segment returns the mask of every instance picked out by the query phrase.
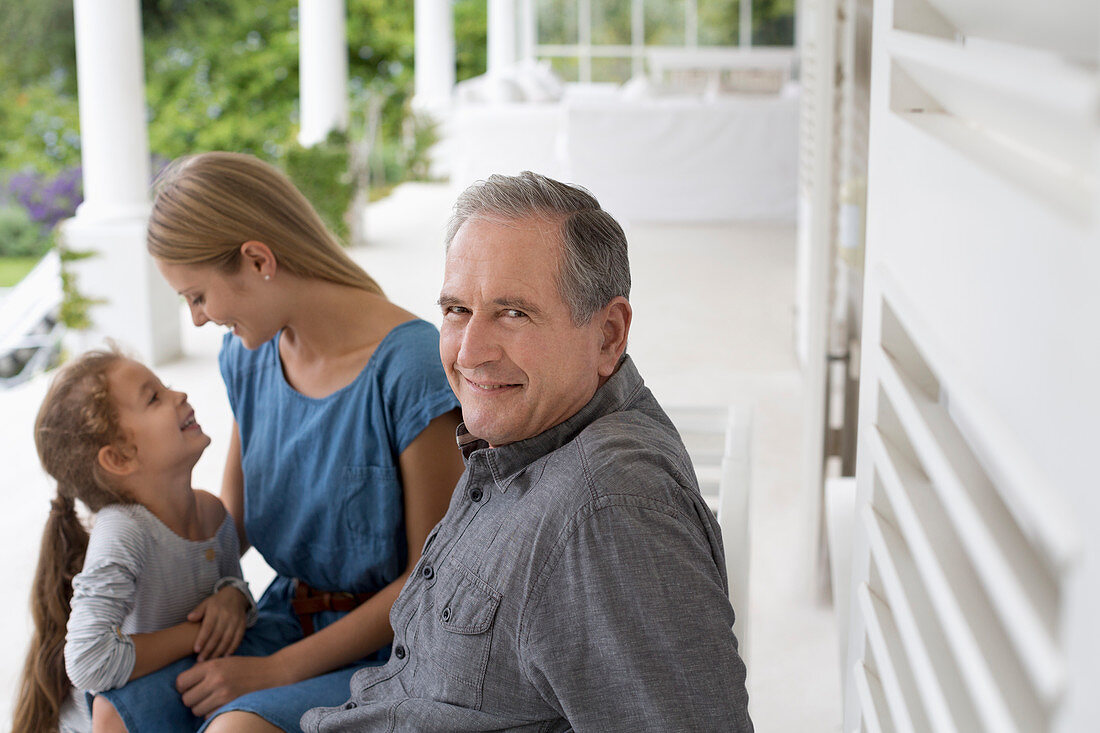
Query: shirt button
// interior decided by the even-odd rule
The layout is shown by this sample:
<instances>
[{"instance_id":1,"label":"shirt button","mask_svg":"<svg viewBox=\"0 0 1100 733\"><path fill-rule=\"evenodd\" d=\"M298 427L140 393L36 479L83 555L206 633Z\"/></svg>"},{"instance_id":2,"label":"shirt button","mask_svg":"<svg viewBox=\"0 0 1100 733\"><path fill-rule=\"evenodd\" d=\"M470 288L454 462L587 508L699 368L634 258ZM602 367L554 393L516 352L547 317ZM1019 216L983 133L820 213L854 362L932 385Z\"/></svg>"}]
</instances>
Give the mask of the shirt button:
<instances>
[{"instance_id":1,"label":"shirt button","mask_svg":"<svg viewBox=\"0 0 1100 733\"><path fill-rule=\"evenodd\" d=\"M469 494L471 501L476 503L481 501L483 497L483 491L479 488L472 488Z\"/></svg>"},{"instance_id":2,"label":"shirt button","mask_svg":"<svg viewBox=\"0 0 1100 733\"><path fill-rule=\"evenodd\" d=\"M441 613L441 619L445 622L449 621L451 614L449 607L445 607Z\"/></svg>"},{"instance_id":3,"label":"shirt button","mask_svg":"<svg viewBox=\"0 0 1100 733\"><path fill-rule=\"evenodd\" d=\"M422 568L421 574L425 579L430 580L434 577L434 570L430 564L425 564Z\"/></svg>"},{"instance_id":4,"label":"shirt button","mask_svg":"<svg viewBox=\"0 0 1100 733\"><path fill-rule=\"evenodd\" d=\"M399 660L404 659L406 655L406 651L404 647L400 645L394 647L393 651L393 655Z\"/></svg>"}]
</instances>

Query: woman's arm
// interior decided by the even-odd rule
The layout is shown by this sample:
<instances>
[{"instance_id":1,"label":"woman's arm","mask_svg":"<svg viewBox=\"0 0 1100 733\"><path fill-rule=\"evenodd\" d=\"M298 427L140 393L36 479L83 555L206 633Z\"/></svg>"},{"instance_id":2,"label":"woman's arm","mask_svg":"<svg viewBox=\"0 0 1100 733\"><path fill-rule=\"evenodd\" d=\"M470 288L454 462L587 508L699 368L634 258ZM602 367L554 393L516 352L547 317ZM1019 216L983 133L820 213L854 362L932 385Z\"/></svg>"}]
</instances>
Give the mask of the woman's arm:
<instances>
[{"instance_id":1,"label":"woman's arm","mask_svg":"<svg viewBox=\"0 0 1100 733\"><path fill-rule=\"evenodd\" d=\"M463 470L463 463L454 438L459 418L457 410L435 418L400 455L399 460L404 493L406 529L409 552L408 564L403 574L345 617L318 632L267 657L227 657L198 664L181 674L176 681L185 702L197 716L204 716L226 702L251 691L293 683L342 667L378 649L392 640L393 632L389 622L390 608L402 589L411 569L418 561L428 534L445 513L455 486Z\"/></svg>"},{"instance_id":2,"label":"woman's arm","mask_svg":"<svg viewBox=\"0 0 1100 733\"><path fill-rule=\"evenodd\" d=\"M240 554L243 555L250 545L249 541L245 532L244 519L244 482L242 466L239 426L234 419L226 463L223 473L222 489L220 497L222 502L234 520L240 545Z\"/></svg>"}]
</instances>

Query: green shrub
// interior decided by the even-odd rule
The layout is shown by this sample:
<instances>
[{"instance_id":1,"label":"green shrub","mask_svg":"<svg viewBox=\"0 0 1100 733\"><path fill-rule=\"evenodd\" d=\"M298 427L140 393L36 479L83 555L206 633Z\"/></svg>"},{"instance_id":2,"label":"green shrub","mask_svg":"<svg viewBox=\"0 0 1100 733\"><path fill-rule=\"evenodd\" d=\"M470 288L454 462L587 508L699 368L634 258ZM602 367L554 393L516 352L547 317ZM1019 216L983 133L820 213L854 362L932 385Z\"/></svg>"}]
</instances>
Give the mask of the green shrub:
<instances>
[{"instance_id":1,"label":"green shrub","mask_svg":"<svg viewBox=\"0 0 1100 733\"><path fill-rule=\"evenodd\" d=\"M20 171L31 170L43 175L51 175L80 164L80 140L76 96L66 92L67 81L64 73L60 72L36 81L20 85L0 67L0 169L7 171Z\"/></svg>"},{"instance_id":2,"label":"green shrub","mask_svg":"<svg viewBox=\"0 0 1100 733\"><path fill-rule=\"evenodd\" d=\"M33 221L25 208L21 205L8 203L0 206L0 257L30 257L43 255L49 248L50 242L42 233L40 226Z\"/></svg>"},{"instance_id":3,"label":"green shrub","mask_svg":"<svg viewBox=\"0 0 1100 733\"><path fill-rule=\"evenodd\" d=\"M354 186L350 173L347 135L333 131L325 141L309 148L296 144L287 150L284 161L284 167L288 176L313 205L327 225L343 242L347 242L349 233L348 214L354 192Z\"/></svg>"},{"instance_id":4,"label":"green shrub","mask_svg":"<svg viewBox=\"0 0 1100 733\"><path fill-rule=\"evenodd\" d=\"M96 256L96 251L77 251L69 249L58 238L57 246L61 264L61 276L63 297L59 317L61 322L70 330L88 330L93 324L88 311L92 306L104 304L106 300L95 298L89 298L79 289L77 276L69 265L69 263Z\"/></svg>"}]
</instances>

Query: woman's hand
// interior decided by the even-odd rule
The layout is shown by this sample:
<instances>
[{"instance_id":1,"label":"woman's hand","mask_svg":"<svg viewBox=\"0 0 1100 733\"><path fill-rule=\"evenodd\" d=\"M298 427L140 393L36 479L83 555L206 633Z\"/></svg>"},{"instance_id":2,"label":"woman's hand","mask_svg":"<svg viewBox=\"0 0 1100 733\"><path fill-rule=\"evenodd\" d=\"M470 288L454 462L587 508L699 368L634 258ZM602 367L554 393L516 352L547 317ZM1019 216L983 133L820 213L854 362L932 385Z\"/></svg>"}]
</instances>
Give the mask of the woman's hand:
<instances>
[{"instance_id":1,"label":"woman's hand","mask_svg":"<svg viewBox=\"0 0 1100 733\"><path fill-rule=\"evenodd\" d=\"M179 675L176 680L176 686L182 697L182 701L198 717L206 717L223 705L249 692L289 684L292 680L280 677L280 665L271 657L232 656L210 660L196 664Z\"/></svg>"},{"instance_id":2,"label":"woman's hand","mask_svg":"<svg viewBox=\"0 0 1100 733\"><path fill-rule=\"evenodd\" d=\"M196 638L193 651L197 654L199 662L228 655L237 649L245 633L247 614L250 603L249 599L234 587L227 585L200 603L187 617L188 621L201 623L200 630Z\"/></svg>"}]
</instances>

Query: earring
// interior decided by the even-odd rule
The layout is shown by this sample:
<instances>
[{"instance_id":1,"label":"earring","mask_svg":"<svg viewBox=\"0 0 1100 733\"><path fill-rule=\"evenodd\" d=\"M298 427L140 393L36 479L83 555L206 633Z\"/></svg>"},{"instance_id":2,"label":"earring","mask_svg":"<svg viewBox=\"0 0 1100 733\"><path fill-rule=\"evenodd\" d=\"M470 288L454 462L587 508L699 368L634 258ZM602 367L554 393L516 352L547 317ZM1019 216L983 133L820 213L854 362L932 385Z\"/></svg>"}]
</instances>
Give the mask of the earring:
<instances>
[{"instance_id":1,"label":"earring","mask_svg":"<svg viewBox=\"0 0 1100 733\"><path fill-rule=\"evenodd\" d=\"M262 278L266 281L269 281L270 279L270 275L264 275L264 278Z\"/></svg>"}]
</instances>

